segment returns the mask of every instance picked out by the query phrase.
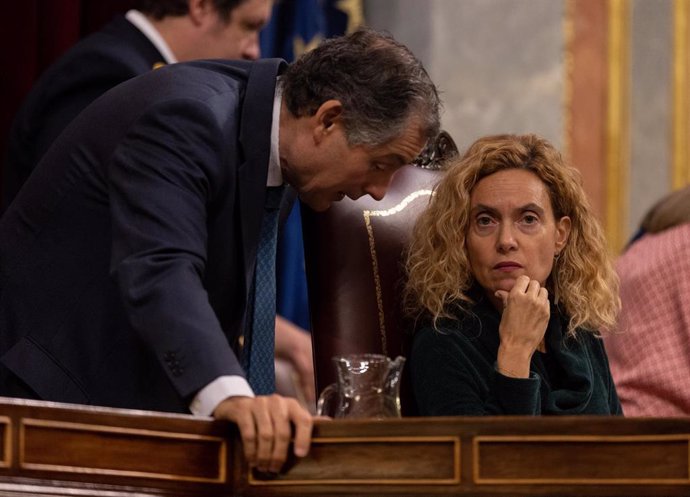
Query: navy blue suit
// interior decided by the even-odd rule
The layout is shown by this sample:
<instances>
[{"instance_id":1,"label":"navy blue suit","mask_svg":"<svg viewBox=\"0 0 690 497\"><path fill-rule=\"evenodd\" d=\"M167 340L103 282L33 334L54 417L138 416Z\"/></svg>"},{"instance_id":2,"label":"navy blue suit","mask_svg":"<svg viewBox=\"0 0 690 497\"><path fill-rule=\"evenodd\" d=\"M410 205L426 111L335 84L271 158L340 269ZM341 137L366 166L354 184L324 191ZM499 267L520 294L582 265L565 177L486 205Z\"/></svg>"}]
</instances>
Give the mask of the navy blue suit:
<instances>
[{"instance_id":1,"label":"navy blue suit","mask_svg":"<svg viewBox=\"0 0 690 497\"><path fill-rule=\"evenodd\" d=\"M81 40L46 71L36 83L16 116L9 136L8 155L4 165L2 199L5 206L12 200L53 141L75 117L95 99L113 87L133 77L150 71L154 65L164 61L162 55L140 31L121 15L99 31Z\"/></svg>"},{"instance_id":2,"label":"navy blue suit","mask_svg":"<svg viewBox=\"0 0 690 497\"><path fill-rule=\"evenodd\" d=\"M256 62L200 61L168 66L125 82L98 99L74 120L46 154L0 222L0 363L27 384L41 399L110 406L188 412L188 403L198 390L220 375L244 375L233 350L244 328L263 209L270 144L271 115L277 74L284 63L274 58ZM8 394L0 380L0 395Z\"/></svg>"}]
</instances>

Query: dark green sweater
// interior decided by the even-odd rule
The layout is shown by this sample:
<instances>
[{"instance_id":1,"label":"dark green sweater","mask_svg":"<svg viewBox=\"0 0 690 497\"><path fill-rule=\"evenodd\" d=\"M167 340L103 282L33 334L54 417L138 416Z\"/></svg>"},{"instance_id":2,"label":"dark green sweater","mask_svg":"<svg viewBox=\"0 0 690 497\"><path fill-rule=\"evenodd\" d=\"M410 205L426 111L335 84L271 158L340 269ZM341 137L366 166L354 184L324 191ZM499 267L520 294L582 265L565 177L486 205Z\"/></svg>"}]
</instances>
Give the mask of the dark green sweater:
<instances>
[{"instance_id":1,"label":"dark green sweater","mask_svg":"<svg viewBox=\"0 0 690 497\"><path fill-rule=\"evenodd\" d=\"M415 334L409 362L410 375L418 408L421 415L527 415L622 414L621 406L614 386L602 340L589 332L580 329L576 339L565 337L568 320L559 313L556 306L551 305L551 316L545 336L547 353L535 352L531 361L529 378L521 379L507 377L494 370L500 340L498 330L501 314L483 297L479 297L471 315L459 315L458 319L439 320L439 332L429 326L418 329Z\"/></svg>"}]
</instances>

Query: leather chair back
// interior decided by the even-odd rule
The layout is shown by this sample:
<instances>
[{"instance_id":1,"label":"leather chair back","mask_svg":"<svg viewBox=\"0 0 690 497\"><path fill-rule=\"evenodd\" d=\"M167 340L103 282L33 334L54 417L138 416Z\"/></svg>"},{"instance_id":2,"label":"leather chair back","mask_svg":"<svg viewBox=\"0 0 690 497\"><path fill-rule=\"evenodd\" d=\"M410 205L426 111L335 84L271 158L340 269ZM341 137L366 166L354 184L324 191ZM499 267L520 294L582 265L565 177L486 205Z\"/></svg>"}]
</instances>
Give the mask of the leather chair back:
<instances>
[{"instance_id":1,"label":"leather chair back","mask_svg":"<svg viewBox=\"0 0 690 497\"><path fill-rule=\"evenodd\" d=\"M302 216L317 392L321 392L328 384L337 381L332 356L356 353L380 353L394 358L399 355L407 356L410 340L409 332L405 328L401 294L404 282L403 256L416 218L428 204L434 186L440 178L439 166L443 160L457 153L457 148L448 134L443 132L417 159L418 165L407 165L396 173L384 199L378 202L367 195L355 201L347 199L334 203L327 212L317 213L303 206ZM404 369L401 390L401 402L404 415L413 415L416 410Z\"/></svg>"}]
</instances>

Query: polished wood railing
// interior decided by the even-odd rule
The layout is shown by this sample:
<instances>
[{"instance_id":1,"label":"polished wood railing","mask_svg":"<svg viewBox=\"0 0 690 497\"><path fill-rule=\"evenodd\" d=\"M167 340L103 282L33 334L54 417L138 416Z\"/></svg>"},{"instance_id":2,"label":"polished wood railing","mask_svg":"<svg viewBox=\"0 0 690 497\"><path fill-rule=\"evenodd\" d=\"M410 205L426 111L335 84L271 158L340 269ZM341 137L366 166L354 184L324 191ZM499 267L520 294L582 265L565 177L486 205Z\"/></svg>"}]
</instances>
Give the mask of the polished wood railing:
<instances>
[{"instance_id":1,"label":"polished wood railing","mask_svg":"<svg viewBox=\"0 0 690 497\"><path fill-rule=\"evenodd\" d=\"M413 496L453 495L460 496L690 496L690 418L674 419L587 417L503 417L409 418L381 421L320 421L315 425L312 449L308 458L289 462L285 472L270 480L247 471L234 427L229 423L180 415L90 407L0 398L0 496L50 495L121 497L139 495L162 496L366 496L382 495Z\"/></svg>"}]
</instances>

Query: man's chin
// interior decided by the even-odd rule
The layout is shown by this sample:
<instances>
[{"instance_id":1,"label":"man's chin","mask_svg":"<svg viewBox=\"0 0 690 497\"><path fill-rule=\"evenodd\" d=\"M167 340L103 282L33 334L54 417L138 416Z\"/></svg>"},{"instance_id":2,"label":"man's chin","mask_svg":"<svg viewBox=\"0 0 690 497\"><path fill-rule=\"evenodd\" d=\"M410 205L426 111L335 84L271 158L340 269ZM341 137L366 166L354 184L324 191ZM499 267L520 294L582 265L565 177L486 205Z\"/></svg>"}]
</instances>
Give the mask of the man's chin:
<instances>
[{"instance_id":1,"label":"man's chin","mask_svg":"<svg viewBox=\"0 0 690 497\"><path fill-rule=\"evenodd\" d=\"M331 203L319 203L321 204L314 205L310 205L308 204L311 209L317 212L324 212L328 210L331 206Z\"/></svg>"},{"instance_id":2,"label":"man's chin","mask_svg":"<svg viewBox=\"0 0 690 497\"><path fill-rule=\"evenodd\" d=\"M305 196L300 195L300 201L306 205L314 211L319 212L323 212L329 209L333 201L326 200L322 198L317 198Z\"/></svg>"}]
</instances>

